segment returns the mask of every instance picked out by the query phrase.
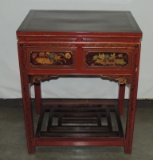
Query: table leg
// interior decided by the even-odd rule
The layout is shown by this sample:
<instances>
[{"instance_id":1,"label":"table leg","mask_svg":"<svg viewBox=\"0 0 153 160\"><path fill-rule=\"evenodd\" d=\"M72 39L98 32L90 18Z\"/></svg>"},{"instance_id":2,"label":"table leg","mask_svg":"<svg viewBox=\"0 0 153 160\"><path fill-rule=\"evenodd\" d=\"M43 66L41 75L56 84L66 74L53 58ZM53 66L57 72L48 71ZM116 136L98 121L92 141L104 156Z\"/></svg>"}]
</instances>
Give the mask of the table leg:
<instances>
[{"instance_id":1,"label":"table leg","mask_svg":"<svg viewBox=\"0 0 153 160\"><path fill-rule=\"evenodd\" d=\"M125 84L119 84L119 89L118 102L118 110L120 115L122 115L124 111L124 103L125 89Z\"/></svg>"},{"instance_id":2,"label":"table leg","mask_svg":"<svg viewBox=\"0 0 153 160\"><path fill-rule=\"evenodd\" d=\"M134 125L136 110L136 101L137 95L138 81L136 77L132 78L132 79L130 87L130 95L128 107L127 116L126 130L125 139L125 144L124 149L125 153L131 153L132 151L132 143L133 139Z\"/></svg>"},{"instance_id":3,"label":"table leg","mask_svg":"<svg viewBox=\"0 0 153 160\"><path fill-rule=\"evenodd\" d=\"M34 83L35 97L35 101L36 111L39 116L41 112L41 83L36 83L35 85Z\"/></svg>"},{"instance_id":4,"label":"table leg","mask_svg":"<svg viewBox=\"0 0 153 160\"><path fill-rule=\"evenodd\" d=\"M31 102L30 91L30 86L28 82L28 76L25 76L21 78L21 84L22 82L21 88L22 86L22 98L23 102L24 118L25 125L26 135L28 149L28 152L31 154L35 152L34 137L34 132L33 119L33 115Z\"/></svg>"},{"instance_id":5,"label":"table leg","mask_svg":"<svg viewBox=\"0 0 153 160\"><path fill-rule=\"evenodd\" d=\"M21 82L22 96L23 106L24 116L24 120L26 133L26 137L28 149L28 152L31 154L35 152L34 134L33 115L31 102L30 89L30 88L28 76L26 72L24 58L25 54L22 53L24 53L23 48L23 44L19 44L18 42L18 50L19 58L20 72Z\"/></svg>"}]
</instances>

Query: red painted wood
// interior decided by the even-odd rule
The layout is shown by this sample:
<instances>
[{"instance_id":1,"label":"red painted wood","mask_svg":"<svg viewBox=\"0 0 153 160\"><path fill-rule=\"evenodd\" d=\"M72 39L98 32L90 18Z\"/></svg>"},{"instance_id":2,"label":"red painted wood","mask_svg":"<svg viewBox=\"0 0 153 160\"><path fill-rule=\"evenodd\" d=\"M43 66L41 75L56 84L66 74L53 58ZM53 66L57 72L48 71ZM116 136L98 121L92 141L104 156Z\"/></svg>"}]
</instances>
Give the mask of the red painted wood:
<instances>
[{"instance_id":1,"label":"red painted wood","mask_svg":"<svg viewBox=\"0 0 153 160\"><path fill-rule=\"evenodd\" d=\"M52 99L48 100L44 100L46 101L42 102L43 104L43 106L56 105L67 105L65 106L73 105L73 106L81 104L79 105L109 105L107 106L112 105L117 105L117 104L116 100L110 100L112 101L108 100L94 99L93 100L91 99Z\"/></svg>"},{"instance_id":2,"label":"red painted wood","mask_svg":"<svg viewBox=\"0 0 153 160\"><path fill-rule=\"evenodd\" d=\"M28 148L29 153L35 153L35 146L62 145L90 145L123 146L126 153L132 153L132 145L134 126L136 107L136 102L138 83L139 64L140 54L140 42L142 37L142 33L130 11L53 11L31 10L17 31L19 60L21 80L25 125ZM30 99L30 91L29 84L32 83L36 84L35 89L37 112L40 113L41 107L41 92L39 84L42 81L60 77L63 76L67 76L96 77L100 77L118 82L120 86L118 100L120 114L123 114L123 107L125 84L130 84L130 93L129 102L126 125L125 138L101 138L103 139L95 138L36 138L34 135L33 116ZM128 62L126 66L106 65L88 65L86 62L86 56L90 52L99 52L103 60L103 52L128 53ZM49 65L43 64L40 66L32 65L30 61L30 55L32 51L40 52L48 52L49 57L43 57L43 53L41 54L45 63L48 61L52 64L54 60L59 60L59 57L51 57L51 52L72 52L73 58L73 65ZM110 62L116 60L112 57L110 57ZM119 59L122 59L121 54Z\"/></svg>"},{"instance_id":3,"label":"red painted wood","mask_svg":"<svg viewBox=\"0 0 153 160\"><path fill-rule=\"evenodd\" d=\"M124 138L110 138L112 139L108 138L35 138L35 145L38 146L124 146L125 141Z\"/></svg>"},{"instance_id":4,"label":"red painted wood","mask_svg":"<svg viewBox=\"0 0 153 160\"><path fill-rule=\"evenodd\" d=\"M36 110L37 114L40 114L41 112L41 105L42 107L41 98L41 84L40 83L36 83L35 85L34 83L35 96L35 100Z\"/></svg>"},{"instance_id":5,"label":"red painted wood","mask_svg":"<svg viewBox=\"0 0 153 160\"><path fill-rule=\"evenodd\" d=\"M133 138L134 126L136 110L136 102L137 94L138 84L139 68L140 51L140 47L135 54L135 68L134 66L133 71L130 87L130 92L129 103L127 116L126 131L125 139L126 139L124 150L125 150L125 153L131 153L132 151L132 144Z\"/></svg>"},{"instance_id":6,"label":"red painted wood","mask_svg":"<svg viewBox=\"0 0 153 160\"><path fill-rule=\"evenodd\" d=\"M28 151L30 154L35 152L35 146L33 142L34 142L34 134L33 117L32 108L30 98L30 87L28 81L28 76L25 72L25 67L24 69L25 64L24 60L24 56L21 56L23 55L19 53L22 53L22 47L19 45L18 44L19 60L20 69L21 81L22 97L23 104L24 118L26 134L27 141Z\"/></svg>"},{"instance_id":7,"label":"red painted wood","mask_svg":"<svg viewBox=\"0 0 153 160\"><path fill-rule=\"evenodd\" d=\"M124 103L125 89L125 84L121 84L120 86L119 84L119 89L118 102L118 106L119 114L122 115L124 111Z\"/></svg>"}]
</instances>

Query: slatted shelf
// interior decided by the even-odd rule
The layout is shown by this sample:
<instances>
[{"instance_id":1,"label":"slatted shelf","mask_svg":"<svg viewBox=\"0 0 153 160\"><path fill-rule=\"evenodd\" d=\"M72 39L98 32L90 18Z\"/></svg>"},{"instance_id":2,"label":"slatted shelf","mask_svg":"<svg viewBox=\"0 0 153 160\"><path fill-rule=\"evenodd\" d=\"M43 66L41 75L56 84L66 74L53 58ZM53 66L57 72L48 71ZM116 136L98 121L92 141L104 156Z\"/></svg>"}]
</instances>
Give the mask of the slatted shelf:
<instances>
[{"instance_id":1,"label":"slatted shelf","mask_svg":"<svg viewBox=\"0 0 153 160\"><path fill-rule=\"evenodd\" d=\"M106 137L124 137L121 120L117 110L114 106L98 105L89 106L84 104L85 105L75 105L73 106L72 104L67 106L65 105L55 105L45 108L45 106L39 118L36 132L36 136L37 138L44 137L64 137L69 138L74 137L101 137L99 138Z\"/></svg>"}]
</instances>

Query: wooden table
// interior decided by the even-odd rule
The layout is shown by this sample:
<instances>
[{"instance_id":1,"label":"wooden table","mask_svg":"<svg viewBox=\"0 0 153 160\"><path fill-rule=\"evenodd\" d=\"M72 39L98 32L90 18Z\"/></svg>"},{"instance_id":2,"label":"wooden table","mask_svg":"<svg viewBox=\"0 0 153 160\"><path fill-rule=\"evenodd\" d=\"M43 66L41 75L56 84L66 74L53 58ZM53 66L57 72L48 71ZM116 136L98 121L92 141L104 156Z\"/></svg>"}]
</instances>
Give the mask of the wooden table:
<instances>
[{"instance_id":1,"label":"wooden table","mask_svg":"<svg viewBox=\"0 0 153 160\"><path fill-rule=\"evenodd\" d=\"M132 149L132 144L136 106L136 102L138 83L139 64L140 52L140 41L142 37L142 33L132 15L130 11L67 11L31 10L17 31L19 60L24 114L26 134L29 153L35 153L35 146L52 146L61 145L65 146L69 145L76 146L123 146L126 153L131 153ZM115 81L119 84L119 95L117 104L111 101L105 101L98 99L55 99L42 103L41 94L41 82L47 80L63 77L74 77L99 77L110 80ZM125 86L127 83L130 87L130 92L126 124L125 135L121 124L120 116L123 112ZM35 94L36 110L39 117L36 133L34 133L33 115L30 96L30 85L34 84ZM48 121L44 122L43 116L48 115ZM114 130L113 124L115 121L117 126ZM47 126L44 130L43 122ZM117 120L113 120L112 114Z\"/></svg>"}]
</instances>

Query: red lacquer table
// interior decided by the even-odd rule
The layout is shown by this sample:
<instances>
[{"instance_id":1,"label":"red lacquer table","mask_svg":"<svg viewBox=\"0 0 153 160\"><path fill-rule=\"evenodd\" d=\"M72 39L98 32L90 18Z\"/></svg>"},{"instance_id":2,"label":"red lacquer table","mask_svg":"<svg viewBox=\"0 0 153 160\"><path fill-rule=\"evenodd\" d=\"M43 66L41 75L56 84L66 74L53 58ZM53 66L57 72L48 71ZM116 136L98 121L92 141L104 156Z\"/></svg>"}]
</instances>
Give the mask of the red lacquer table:
<instances>
[{"instance_id":1,"label":"red lacquer table","mask_svg":"<svg viewBox=\"0 0 153 160\"><path fill-rule=\"evenodd\" d=\"M35 146L56 146L61 145L66 146L70 145L75 146L123 146L126 153L131 153L132 149L132 144L136 106L136 102L138 83L139 64L140 52L140 42L142 33L130 12L126 11L58 11L31 10L17 31L19 60L24 114L26 135L29 153L35 153ZM116 81L119 85L119 90L118 103L111 101L104 101L100 99L51 99L51 101L46 101L42 102L41 95L41 82L61 77L99 77L110 80ZM125 136L120 118L123 112L125 86L127 83L130 87L130 91L126 123ZM33 114L31 104L30 87L33 83L35 91L36 110L39 118L36 131L34 131ZM45 115L47 120L44 120Z\"/></svg>"}]
</instances>

